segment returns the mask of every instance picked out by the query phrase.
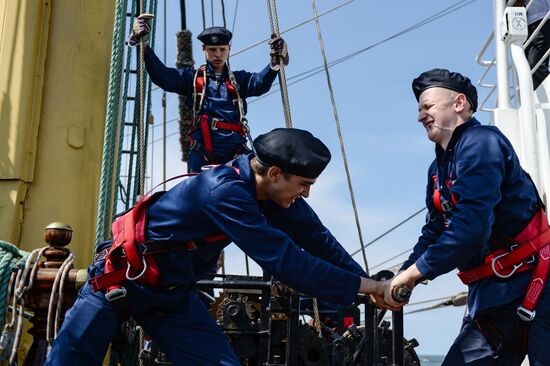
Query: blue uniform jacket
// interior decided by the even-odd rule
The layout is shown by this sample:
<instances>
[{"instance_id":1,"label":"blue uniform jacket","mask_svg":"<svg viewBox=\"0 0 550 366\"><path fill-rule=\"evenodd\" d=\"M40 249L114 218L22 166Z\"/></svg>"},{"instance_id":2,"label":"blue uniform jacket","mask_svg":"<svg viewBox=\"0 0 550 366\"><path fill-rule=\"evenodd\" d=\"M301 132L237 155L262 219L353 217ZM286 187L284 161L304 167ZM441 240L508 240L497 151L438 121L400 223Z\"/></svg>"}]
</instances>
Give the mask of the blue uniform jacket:
<instances>
[{"instance_id":1,"label":"blue uniform jacket","mask_svg":"<svg viewBox=\"0 0 550 366\"><path fill-rule=\"evenodd\" d=\"M144 59L147 71L153 82L164 90L186 96L186 104L192 110L195 68L187 67L177 69L167 67L160 61L151 48L148 48ZM222 76L217 80L211 64L207 62L207 85L205 89L206 94L201 112L210 116L227 122L240 123L238 107L233 104L231 96L228 92L225 82L227 75L226 67ZM245 113L247 108L246 98L253 96L259 96L268 92L277 75L277 71L272 70L268 64L260 73L252 73L245 71L233 71L238 87L238 91L243 101ZM231 151L237 151L246 141L245 137L235 132L219 130L212 130L211 135L215 155L224 156L226 150L217 152L216 146L222 146L227 148ZM202 134L199 130L191 136L196 140L202 140Z\"/></svg>"},{"instance_id":2,"label":"blue uniform jacket","mask_svg":"<svg viewBox=\"0 0 550 366\"><path fill-rule=\"evenodd\" d=\"M360 265L356 263L319 219L303 198L298 199L286 210L269 201L256 200L255 180L248 161L253 155L242 155L231 163L239 172L226 165L218 166L182 182L163 194L148 207L147 239L155 241L185 242L220 233L224 234L230 239L200 246L194 251L184 250L154 255L161 272L161 282L165 284L181 284L190 287L212 270L222 249L232 241L266 271L288 285L298 290L327 301L346 305L353 302L358 292L361 276L367 276Z\"/></svg>"},{"instance_id":3,"label":"blue uniform jacket","mask_svg":"<svg viewBox=\"0 0 550 366\"><path fill-rule=\"evenodd\" d=\"M447 151L443 151L440 145L436 145L436 158L429 168L426 201L428 212L426 223L410 257L402 267L406 268L415 263L424 277L431 279L457 268L462 271L481 265L486 255L498 248L489 240L494 231L512 238L519 234L535 214L537 209L538 195L534 186L527 174L523 170L509 140L494 126L482 126L475 118L456 128L449 143ZM474 316L477 311L507 303L522 297L525 293L532 272L528 271L505 280L493 277L470 284L468 302L470 314ZM451 192L455 196L457 203L453 211L448 215L448 227L445 228L444 217L436 211L433 203L434 185L432 177L438 173L440 189L447 200L451 201ZM450 191L447 186L450 180L452 184Z\"/></svg>"}]
</instances>

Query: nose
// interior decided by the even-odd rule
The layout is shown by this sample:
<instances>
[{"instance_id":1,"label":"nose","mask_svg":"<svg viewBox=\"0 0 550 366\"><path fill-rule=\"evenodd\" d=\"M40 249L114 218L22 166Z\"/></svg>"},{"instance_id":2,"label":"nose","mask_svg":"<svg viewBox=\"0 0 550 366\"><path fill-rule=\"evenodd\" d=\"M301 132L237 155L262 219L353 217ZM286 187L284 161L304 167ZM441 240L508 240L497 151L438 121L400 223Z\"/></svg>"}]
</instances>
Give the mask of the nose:
<instances>
[{"instance_id":1,"label":"nose","mask_svg":"<svg viewBox=\"0 0 550 366\"><path fill-rule=\"evenodd\" d=\"M310 190L310 186L305 186L307 187L303 187L301 194L302 197L307 198L309 197Z\"/></svg>"},{"instance_id":2,"label":"nose","mask_svg":"<svg viewBox=\"0 0 550 366\"><path fill-rule=\"evenodd\" d=\"M418 116L417 118L418 122L422 123L426 117L428 115L425 112L421 111L419 111Z\"/></svg>"}]
</instances>

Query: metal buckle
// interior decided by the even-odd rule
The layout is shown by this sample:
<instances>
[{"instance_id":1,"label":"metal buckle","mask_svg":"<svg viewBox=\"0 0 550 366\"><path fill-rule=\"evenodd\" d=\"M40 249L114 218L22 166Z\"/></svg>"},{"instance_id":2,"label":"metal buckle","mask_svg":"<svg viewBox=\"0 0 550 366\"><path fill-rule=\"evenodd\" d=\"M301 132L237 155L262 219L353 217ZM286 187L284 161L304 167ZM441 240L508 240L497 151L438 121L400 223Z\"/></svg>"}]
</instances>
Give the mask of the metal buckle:
<instances>
[{"instance_id":1,"label":"metal buckle","mask_svg":"<svg viewBox=\"0 0 550 366\"><path fill-rule=\"evenodd\" d=\"M535 318L536 312L535 310L531 311L522 306L519 306L517 309L517 313L521 320L528 322L530 322Z\"/></svg>"},{"instance_id":2,"label":"metal buckle","mask_svg":"<svg viewBox=\"0 0 550 366\"><path fill-rule=\"evenodd\" d=\"M127 293L126 289L123 287L119 287L121 288L116 288L106 293L105 294L105 298L110 302L112 302L122 298L126 297Z\"/></svg>"},{"instance_id":3,"label":"metal buckle","mask_svg":"<svg viewBox=\"0 0 550 366\"><path fill-rule=\"evenodd\" d=\"M494 274L498 277L504 279L511 277L523 264L523 262L513 265L513 268L509 274L504 275L499 273L495 267L495 265L496 261L502 257L506 256L510 252L507 252L495 257L491 262L491 267Z\"/></svg>"},{"instance_id":4,"label":"metal buckle","mask_svg":"<svg viewBox=\"0 0 550 366\"><path fill-rule=\"evenodd\" d=\"M441 207L444 212L447 213L453 210L454 206L455 205L446 200L445 200L441 202Z\"/></svg>"},{"instance_id":5,"label":"metal buckle","mask_svg":"<svg viewBox=\"0 0 550 366\"><path fill-rule=\"evenodd\" d=\"M219 119L217 118L212 118L211 124L211 128L212 130L216 130L218 129L217 124L219 121Z\"/></svg>"},{"instance_id":6,"label":"metal buckle","mask_svg":"<svg viewBox=\"0 0 550 366\"><path fill-rule=\"evenodd\" d=\"M131 266L129 262L128 262L127 266L126 275L127 280L133 281L138 279L142 277L145 273L147 269L147 264L144 256L142 256L143 270L137 276L133 277L130 276L130 270Z\"/></svg>"}]
</instances>

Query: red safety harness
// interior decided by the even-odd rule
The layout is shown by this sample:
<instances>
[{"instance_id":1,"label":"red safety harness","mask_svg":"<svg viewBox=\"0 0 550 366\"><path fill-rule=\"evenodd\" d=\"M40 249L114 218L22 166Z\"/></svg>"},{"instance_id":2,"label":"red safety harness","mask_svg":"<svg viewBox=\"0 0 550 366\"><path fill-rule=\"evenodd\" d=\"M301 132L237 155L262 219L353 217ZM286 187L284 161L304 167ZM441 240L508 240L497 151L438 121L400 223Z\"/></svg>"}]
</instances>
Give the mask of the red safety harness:
<instances>
[{"instance_id":1,"label":"red safety harness","mask_svg":"<svg viewBox=\"0 0 550 366\"><path fill-rule=\"evenodd\" d=\"M544 289L550 267L550 227L543 207L541 207L526 227L517 236L512 239L503 236L497 240L498 235L493 235L493 242L500 247L486 256L483 264L469 270L458 273L458 276L465 285L490 277L508 278L515 274L532 269L536 258L538 259L525 296L517 311L518 316L523 320L529 322L534 319L536 312L536 305ZM454 194L450 201L445 200L438 187L437 176L433 176L434 184L434 191L433 200L436 210L444 216L452 210L458 204ZM452 184L452 178L445 182L450 192Z\"/></svg>"},{"instance_id":2,"label":"red safety harness","mask_svg":"<svg viewBox=\"0 0 550 366\"><path fill-rule=\"evenodd\" d=\"M195 74L194 83L194 92L193 96L194 116L193 127L190 134L190 147L201 150L210 163L216 163L214 155L211 134L211 130L217 130L219 129L229 131L236 132L244 136L246 131L242 123L235 123L219 120L201 112L206 92L207 80L206 65L202 65ZM242 103L234 77L230 71L225 81L225 85L234 105L239 112L240 120L242 120L243 115L241 104ZM204 144L203 149L199 146L199 144L191 138L191 134L197 130L201 130Z\"/></svg>"},{"instance_id":3,"label":"red safety harness","mask_svg":"<svg viewBox=\"0 0 550 366\"><path fill-rule=\"evenodd\" d=\"M146 237L147 209L149 200L162 192L151 195L152 191L162 184L175 179L196 175L196 173L177 175L158 185L142 197L135 206L116 219L112 225L112 246L97 254L96 259L105 259L104 274L90 279L90 283L95 291L107 290L105 296L109 301L113 301L126 295L126 291L121 285L125 280L136 281L142 284L158 288L161 275L159 268L154 259L154 254L169 252L175 250L196 250L200 245L213 243L229 239L223 234L217 234L183 243L173 243L147 242ZM233 167L238 174L238 169Z\"/></svg>"}]
</instances>

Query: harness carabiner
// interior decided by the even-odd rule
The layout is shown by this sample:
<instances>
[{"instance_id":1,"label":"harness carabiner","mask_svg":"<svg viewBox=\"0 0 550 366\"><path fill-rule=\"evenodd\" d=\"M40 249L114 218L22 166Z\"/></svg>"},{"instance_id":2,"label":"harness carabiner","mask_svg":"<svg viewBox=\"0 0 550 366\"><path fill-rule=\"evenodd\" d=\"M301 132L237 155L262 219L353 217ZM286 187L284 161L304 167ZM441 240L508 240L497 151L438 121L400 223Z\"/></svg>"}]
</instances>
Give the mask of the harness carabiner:
<instances>
[{"instance_id":1,"label":"harness carabiner","mask_svg":"<svg viewBox=\"0 0 550 366\"><path fill-rule=\"evenodd\" d=\"M503 279L506 279L510 277L515 274L515 272L523 265L523 261L518 264L513 265L513 268L509 274L504 275L498 272L495 266L496 261L502 257L503 257L510 253L508 252L502 254L495 257L491 262L491 266L492 270L495 275L496 276Z\"/></svg>"},{"instance_id":2,"label":"harness carabiner","mask_svg":"<svg viewBox=\"0 0 550 366\"><path fill-rule=\"evenodd\" d=\"M126 279L132 281L136 280L142 277L145 273L147 269L147 264L144 256L142 256L143 268L143 270L137 276L133 277L130 276L130 272L131 266L129 261L127 264L126 275Z\"/></svg>"}]
</instances>

